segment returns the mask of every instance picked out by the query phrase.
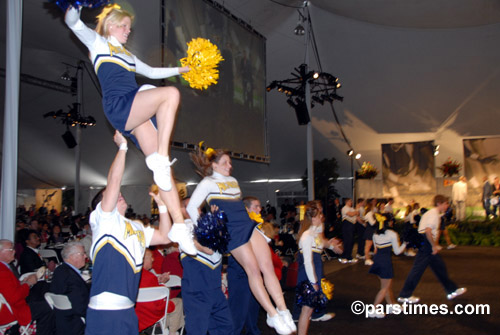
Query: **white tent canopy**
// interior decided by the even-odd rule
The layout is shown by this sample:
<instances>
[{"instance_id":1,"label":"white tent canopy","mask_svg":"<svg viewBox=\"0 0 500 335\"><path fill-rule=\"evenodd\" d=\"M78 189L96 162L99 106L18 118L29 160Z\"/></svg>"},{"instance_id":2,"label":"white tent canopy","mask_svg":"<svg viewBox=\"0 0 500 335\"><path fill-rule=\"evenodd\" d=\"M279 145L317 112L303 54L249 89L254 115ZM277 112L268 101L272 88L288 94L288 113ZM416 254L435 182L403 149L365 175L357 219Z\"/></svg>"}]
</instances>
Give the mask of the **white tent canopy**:
<instances>
[{"instance_id":1,"label":"white tent canopy","mask_svg":"<svg viewBox=\"0 0 500 335\"><path fill-rule=\"evenodd\" d=\"M492 0L408 0L403 2L396 0L314 0L309 2L313 27L323 70L339 77L342 84L339 94L345 97L344 102L335 102L335 107L344 130L356 151L381 169L381 143L388 143L433 140L442 146L442 154L435 159L438 165L450 156L462 159L462 138L500 136L496 120L499 114L500 2ZM41 116L75 102L71 95L30 84L25 81L21 83L20 107L18 190L50 187L72 186L74 182L74 152L66 147L60 136L66 129L60 124ZM62 62L73 64L86 57L86 51L65 26L62 13L52 4L38 0L24 0L23 32L21 74L57 81L65 68ZM248 23L267 38L267 81L289 78L293 68L304 62L304 37L292 34L299 17L295 8L279 5L300 6L304 1L290 0L218 0L232 13ZM306 128L298 125L293 111L278 92L273 91L267 94L268 129L271 161L270 165L246 162L235 162L234 174L241 181L274 178L301 178L306 166ZM80 147L82 155L81 174L82 189L103 185L115 150L112 139L112 131L101 112L99 95L87 77L84 81L84 108L97 118L98 126L84 129ZM340 176L350 177L350 164L345 154L348 147L342 139L329 107L317 105L312 111L312 118L315 159L336 157L340 165ZM145 166L142 154L133 148L128 155L124 185L146 187L153 181ZM186 182L198 180L185 152L173 152L180 160L174 167L177 178ZM159 0L129 0L138 19L157 15ZM6 1L1 1L0 9L0 68L5 69ZM273 202L273 193L277 186L261 184L256 192ZM5 76L0 78L0 106L4 106ZM310 68L317 69L319 65L311 61ZM298 182L294 188L301 190Z\"/></svg>"}]
</instances>

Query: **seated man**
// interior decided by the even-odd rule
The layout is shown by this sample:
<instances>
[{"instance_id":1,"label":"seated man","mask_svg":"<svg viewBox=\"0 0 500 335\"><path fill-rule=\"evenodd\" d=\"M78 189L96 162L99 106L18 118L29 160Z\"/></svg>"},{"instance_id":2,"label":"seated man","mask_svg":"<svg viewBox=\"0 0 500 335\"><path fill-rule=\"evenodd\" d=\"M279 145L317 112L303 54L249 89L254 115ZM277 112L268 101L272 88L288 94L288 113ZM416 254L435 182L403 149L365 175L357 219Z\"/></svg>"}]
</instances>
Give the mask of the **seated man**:
<instances>
[{"instance_id":1,"label":"seated man","mask_svg":"<svg viewBox=\"0 0 500 335\"><path fill-rule=\"evenodd\" d=\"M14 245L11 241L4 239L0 239L0 292L11 307L12 314L8 308L2 307L0 311L0 324L3 325L16 321L21 327L25 327L33 320L37 320L37 334L53 334L53 314L46 302L28 298L30 294L30 288L34 286L37 282L37 278L35 274L31 274L21 281L17 277L17 270L9 264L14 260L15 252Z\"/></svg>"},{"instance_id":2,"label":"seated man","mask_svg":"<svg viewBox=\"0 0 500 335\"><path fill-rule=\"evenodd\" d=\"M165 315L166 300L164 299L150 302L140 302L136 303L135 309L139 322L139 331L142 331L149 327L153 326L157 322ZM156 287L168 281L169 277L169 273L164 273L160 275L156 276L151 270L153 266L153 253L150 249L146 249L144 257L143 266L139 288ZM170 330L170 334L173 334L184 325L183 308L181 298L174 298L169 301L167 312L169 313L167 320L167 326Z\"/></svg>"},{"instance_id":3,"label":"seated man","mask_svg":"<svg viewBox=\"0 0 500 335\"><path fill-rule=\"evenodd\" d=\"M56 323L56 335L70 334L79 335L84 334L85 324L81 318L85 318L89 299L89 289L81 275L79 269L85 265L86 259L86 254L82 242L70 242L63 248L62 253L63 263L55 269L51 285L50 286L50 292L68 296L72 306L72 310L59 310L55 309Z\"/></svg>"},{"instance_id":4,"label":"seated man","mask_svg":"<svg viewBox=\"0 0 500 335\"><path fill-rule=\"evenodd\" d=\"M22 274L30 272L36 272L37 269L45 265L45 261L40 257L38 249L41 243L37 232L33 230L30 230L27 235L25 242L25 247L21 255L19 265L20 265L21 273Z\"/></svg>"}]
</instances>

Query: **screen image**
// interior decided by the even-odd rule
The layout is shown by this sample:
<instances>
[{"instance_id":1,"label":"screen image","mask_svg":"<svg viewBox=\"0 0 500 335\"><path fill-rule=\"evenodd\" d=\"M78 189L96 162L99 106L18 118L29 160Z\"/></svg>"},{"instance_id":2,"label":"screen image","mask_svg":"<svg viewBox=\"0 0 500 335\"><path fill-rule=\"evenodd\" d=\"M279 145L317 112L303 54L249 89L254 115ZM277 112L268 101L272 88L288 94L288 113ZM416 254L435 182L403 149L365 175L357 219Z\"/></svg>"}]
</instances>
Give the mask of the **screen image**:
<instances>
[{"instance_id":1,"label":"screen image","mask_svg":"<svg viewBox=\"0 0 500 335\"><path fill-rule=\"evenodd\" d=\"M436 192L436 183L434 173L434 165L433 144L430 140L423 142L382 144L383 178L383 192L386 197L394 197L397 202L398 197L402 202L407 203L413 200L422 203L430 203L430 200Z\"/></svg>"},{"instance_id":2,"label":"screen image","mask_svg":"<svg viewBox=\"0 0 500 335\"><path fill-rule=\"evenodd\" d=\"M155 20L164 21L156 27L161 31L158 46L149 45L150 50L160 50L162 66L171 67L180 66L180 59L186 56L187 43L197 37L208 39L218 47L224 60L219 65L219 82L205 90L194 89L180 76L168 78L167 85L175 85L181 91L181 105L179 110L172 140L176 142L196 144L204 140L206 146L225 149L235 152L268 157L266 139L265 82L265 38L228 13L224 9L210 1L196 0L165 0L160 2L163 6L162 16L140 24L145 25L142 29L152 29Z\"/></svg>"}]
</instances>

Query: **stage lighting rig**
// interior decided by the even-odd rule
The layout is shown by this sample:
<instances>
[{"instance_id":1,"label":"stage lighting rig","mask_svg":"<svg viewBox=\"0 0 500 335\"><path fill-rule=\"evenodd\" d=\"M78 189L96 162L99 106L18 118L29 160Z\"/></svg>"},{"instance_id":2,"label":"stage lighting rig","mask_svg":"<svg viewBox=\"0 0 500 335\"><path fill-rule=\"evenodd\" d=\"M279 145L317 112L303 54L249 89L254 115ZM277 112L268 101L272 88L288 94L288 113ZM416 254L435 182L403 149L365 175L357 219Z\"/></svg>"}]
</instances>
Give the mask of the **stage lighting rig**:
<instances>
[{"instance_id":1,"label":"stage lighting rig","mask_svg":"<svg viewBox=\"0 0 500 335\"><path fill-rule=\"evenodd\" d=\"M318 103L322 105L326 101L332 104L334 100L343 101L343 97L338 95L337 90L342 86L338 78L328 73L312 71L307 71L307 67L304 63L299 66L290 74L294 77L288 79L272 81L266 88L267 93L276 88L278 92L284 93L288 98L287 103L296 110L297 115L309 114L306 109L304 112L305 100L306 84L309 84L311 96L311 109ZM309 116L302 118L300 124L307 124L309 121ZM307 119L307 123L302 123Z\"/></svg>"},{"instance_id":2,"label":"stage lighting rig","mask_svg":"<svg viewBox=\"0 0 500 335\"><path fill-rule=\"evenodd\" d=\"M69 111L64 113L62 109L55 111L48 112L43 115L44 118L52 117L53 119L57 119L57 118L61 119L62 123L68 126L75 127L73 126L79 125L84 128L96 125L96 121L94 117L90 116L84 116L78 113L78 103L73 103L72 106L68 104Z\"/></svg>"}]
</instances>

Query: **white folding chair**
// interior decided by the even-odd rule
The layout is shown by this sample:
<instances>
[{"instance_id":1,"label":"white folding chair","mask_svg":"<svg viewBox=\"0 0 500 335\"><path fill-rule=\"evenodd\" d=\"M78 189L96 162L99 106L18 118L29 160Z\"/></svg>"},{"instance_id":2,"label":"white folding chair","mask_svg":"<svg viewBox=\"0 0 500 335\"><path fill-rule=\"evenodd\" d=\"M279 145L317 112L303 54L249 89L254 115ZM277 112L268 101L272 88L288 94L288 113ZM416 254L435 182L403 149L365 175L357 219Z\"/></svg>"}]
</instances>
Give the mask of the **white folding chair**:
<instances>
[{"instance_id":1,"label":"white folding chair","mask_svg":"<svg viewBox=\"0 0 500 335\"><path fill-rule=\"evenodd\" d=\"M3 295L0 292L0 311L4 306L11 312L9 313L13 314L13 312L10 305ZM0 325L0 334L4 334L4 332L10 328L18 323L17 320L15 320L8 324L2 325ZM26 326L20 326L19 329L20 335L24 335L28 334L29 327L33 321L32 321Z\"/></svg>"},{"instance_id":2,"label":"white folding chair","mask_svg":"<svg viewBox=\"0 0 500 335\"><path fill-rule=\"evenodd\" d=\"M152 334L155 334L155 330L158 323L161 326L162 334L166 335L168 334L168 330L166 325L167 311L170 289L164 286L157 286L159 287L154 287L140 288L138 294L137 298L137 302L148 302L160 300L166 298L165 315L157 322L156 322L153 328Z\"/></svg>"},{"instance_id":3,"label":"white folding chair","mask_svg":"<svg viewBox=\"0 0 500 335\"><path fill-rule=\"evenodd\" d=\"M175 287L181 287L181 281L182 281L181 277L180 277L176 275L170 275L170 279L164 284L165 286L170 288Z\"/></svg>"},{"instance_id":4,"label":"white folding chair","mask_svg":"<svg viewBox=\"0 0 500 335\"><path fill-rule=\"evenodd\" d=\"M40 256L45 259L55 258L57 261L57 263L60 263L60 261L57 254L55 250L49 249L40 249L39 252Z\"/></svg>"},{"instance_id":5,"label":"white folding chair","mask_svg":"<svg viewBox=\"0 0 500 335\"><path fill-rule=\"evenodd\" d=\"M72 305L70 300L69 299L66 295L55 294L50 292L46 292L44 295L45 299L51 308L51 309L66 310L70 310L72 309ZM85 324L85 318L81 317L82 322Z\"/></svg>"}]
</instances>

